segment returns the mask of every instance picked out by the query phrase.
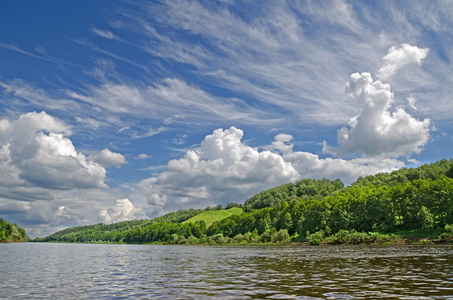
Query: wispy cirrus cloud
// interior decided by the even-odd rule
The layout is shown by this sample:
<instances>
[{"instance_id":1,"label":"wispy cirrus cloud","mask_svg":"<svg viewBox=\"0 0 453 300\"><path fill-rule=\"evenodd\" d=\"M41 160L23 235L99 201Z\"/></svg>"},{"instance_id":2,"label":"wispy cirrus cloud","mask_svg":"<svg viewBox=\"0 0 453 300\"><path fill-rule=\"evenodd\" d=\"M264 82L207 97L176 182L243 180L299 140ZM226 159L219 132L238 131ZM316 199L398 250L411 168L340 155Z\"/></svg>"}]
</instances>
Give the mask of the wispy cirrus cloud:
<instances>
[{"instance_id":1,"label":"wispy cirrus cloud","mask_svg":"<svg viewBox=\"0 0 453 300\"><path fill-rule=\"evenodd\" d=\"M109 57L126 63L134 66L143 70L147 72L149 72L148 68L142 64L138 63L131 59L126 58L107 50L103 49L95 44L91 42L81 40L77 40L73 39L72 41L80 45L82 45L90 48L95 51L103 54Z\"/></svg>"},{"instance_id":2,"label":"wispy cirrus cloud","mask_svg":"<svg viewBox=\"0 0 453 300\"><path fill-rule=\"evenodd\" d=\"M151 128L146 132L142 134L137 133L133 133L132 138L134 139L138 139L142 138L151 137L155 135L159 134L168 130L169 130L168 128L164 127L160 127L156 129Z\"/></svg>"},{"instance_id":3,"label":"wispy cirrus cloud","mask_svg":"<svg viewBox=\"0 0 453 300\"><path fill-rule=\"evenodd\" d=\"M51 61L49 60L52 60L47 57L29 52L21 49L18 47L13 45L2 43L0 41L0 47L16 52L22 54L43 60ZM42 52L37 52L40 53Z\"/></svg>"},{"instance_id":4,"label":"wispy cirrus cloud","mask_svg":"<svg viewBox=\"0 0 453 300\"><path fill-rule=\"evenodd\" d=\"M132 86L126 83L115 83L110 81L98 86L89 86L84 94L71 91L66 92L67 97L80 101L113 113L145 117L154 120L158 120L167 124L173 123L192 124L195 119L198 125L221 121L230 121L234 120L240 123L253 123L259 125L260 123L279 122L272 119L272 113L261 110L243 103L238 108L235 104L237 99L217 97L205 91L182 80L171 78L165 78L159 83L151 86L141 85ZM203 118L199 118L201 114Z\"/></svg>"},{"instance_id":5,"label":"wispy cirrus cloud","mask_svg":"<svg viewBox=\"0 0 453 300\"><path fill-rule=\"evenodd\" d=\"M107 39L116 40L120 40L118 36L114 34L110 31L106 30L102 30L97 28L92 28L91 31L94 35L102 37Z\"/></svg>"},{"instance_id":6,"label":"wispy cirrus cloud","mask_svg":"<svg viewBox=\"0 0 453 300\"><path fill-rule=\"evenodd\" d=\"M255 10L253 14L247 13L249 3L219 3L207 6L203 1L190 2L182 0L151 4L139 4L142 12L139 16L122 13L124 30L131 30L143 37L140 47L152 56L166 60L169 64L178 63L191 67L195 80L207 80L211 85L224 88L234 97L252 99L259 105L274 110L275 115L283 116L290 123L304 122L328 125L338 125L358 113L356 105L343 94L343 87L340 83L348 80L349 74L362 70L377 70L379 61L388 48L403 41L416 44L420 39L419 22L424 22L428 19L437 20L430 26L441 34L445 27L438 23L440 19L447 19L449 13L421 4L413 5L409 13L399 5L369 7L361 3L350 3L346 1L280 2L266 5L266 10ZM394 85L395 90L401 88L405 91L418 85L428 88L437 84L435 78L423 71L415 78L406 73L400 75ZM445 95L439 95L444 105L449 105ZM440 105L433 108L446 117ZM426 101L419 101L420 105L426 106ZM428 64L439 64L431 59ZM451 71L444 70L448 75L453 76ZM403 29L395 31L394 27Z\"/></svg>"}]
</instances>

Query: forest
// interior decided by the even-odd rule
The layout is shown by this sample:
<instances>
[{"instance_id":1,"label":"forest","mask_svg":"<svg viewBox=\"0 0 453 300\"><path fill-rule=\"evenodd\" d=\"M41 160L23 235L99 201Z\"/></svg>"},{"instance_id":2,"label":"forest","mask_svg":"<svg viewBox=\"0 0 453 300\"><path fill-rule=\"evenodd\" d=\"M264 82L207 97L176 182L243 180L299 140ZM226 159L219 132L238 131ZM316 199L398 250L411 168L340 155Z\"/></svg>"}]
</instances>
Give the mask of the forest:
<instances>
[{"instance_id":1,"label":"forest","mask_svg":"<svg viewBox=\"0 0 453 300\"><path fill-rule=\"evenodd\" d=\"M4 218L0 218L0 242L25 242L29 240L29 238L26 233L24 229L19 227L15 224L11 224L3 219Z\"/></svg>"},{"instance_id":2,"label":"forest","mask_svg":"<svg viewBox=\"0 0 453 300\"><path fill-rule=\"evenodd\" d=\"M317 180L307 179L282 185L260 193L246 200L244 204L231 203L225 206L209 207L205 209L177 211L151 220L129 221L106 225L101 223L95 225L69 228L46 237L34 241L55 242L145 243L176 244L258 244L269 243L278 244L297 243L320 244L398 242L404 235L429 237L432 242L447 242L453 240L453 160L442 160L435 163L426 164L416 168L406 168L388 173L382 173L359 178L350 186L345 187L339 179L333 181L326 179ZM242 213L234 214L214 222L209 227L202 217L193 222L184 222L205 211L220 211L236 207L242 208ZM407 243L412 238L406 238Z\"/></svg>"}]
</instances>

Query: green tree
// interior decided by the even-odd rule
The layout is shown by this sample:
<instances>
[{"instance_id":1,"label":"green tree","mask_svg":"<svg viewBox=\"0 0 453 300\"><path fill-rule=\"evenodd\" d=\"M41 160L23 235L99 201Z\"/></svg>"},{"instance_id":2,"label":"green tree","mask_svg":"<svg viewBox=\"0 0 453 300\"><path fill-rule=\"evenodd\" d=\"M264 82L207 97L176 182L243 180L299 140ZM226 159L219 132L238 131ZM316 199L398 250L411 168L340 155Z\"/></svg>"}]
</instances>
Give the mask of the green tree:
<instances>
[{"instance_id":1,"label":"green tree","mask_svg":"<svg viewBox=\"0 0 453 300\"><path fill-rule=\"evenodd\" d=\"M281 220L280 225L280 229L285 229L290 232L293 232L293 223L291 215L288 211L283 217Z\"/></svg>"},{"instance_id":2,"label":"green tree","mask_svg":"<svg viewBox=\"0 0 453 300\"><path fill-rule=\"evenodd\" d=\"M263 218L258 219L257 223L256 228L260 234L261 234L270 229L271 220L270 215L269 213L266 213Z\"/></svg>"},{"instance_id":3,"label":"green tree","mask_svg":"<svg viewBox=\"0 0 453 300\"><path fill-rule=\"evenodd\" d=\"M419 222L421 229L428 231L428 234L433 229L434 225L434 217L432 213L430 213L429 209L424 206L420 209L420 210L418 214L417 213L417 218Z\"/></svg>"}]
</instances>

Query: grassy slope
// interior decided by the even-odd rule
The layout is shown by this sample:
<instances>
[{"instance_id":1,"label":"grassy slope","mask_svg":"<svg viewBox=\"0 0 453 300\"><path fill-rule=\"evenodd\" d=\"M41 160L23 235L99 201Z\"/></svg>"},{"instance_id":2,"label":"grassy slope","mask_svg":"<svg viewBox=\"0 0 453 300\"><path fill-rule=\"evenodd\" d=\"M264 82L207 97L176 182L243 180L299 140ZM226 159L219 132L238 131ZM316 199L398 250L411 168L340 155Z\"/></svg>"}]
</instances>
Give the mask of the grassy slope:
<instances>
[{"instance_id":1,"label":"grassy slope","mask_svg":"<svg viewBox=\"0 0 453 300\"><path fill-rule=\"evenodd\" d=\"M184 223L194 223L198 221L204 221L208 227L214 222L228 217L232 215L238 214L242 214L243 210L240 208L235 207L227 210L211 211L206 211L191 218L183 222Z\"/></svg>"}]
</instances>

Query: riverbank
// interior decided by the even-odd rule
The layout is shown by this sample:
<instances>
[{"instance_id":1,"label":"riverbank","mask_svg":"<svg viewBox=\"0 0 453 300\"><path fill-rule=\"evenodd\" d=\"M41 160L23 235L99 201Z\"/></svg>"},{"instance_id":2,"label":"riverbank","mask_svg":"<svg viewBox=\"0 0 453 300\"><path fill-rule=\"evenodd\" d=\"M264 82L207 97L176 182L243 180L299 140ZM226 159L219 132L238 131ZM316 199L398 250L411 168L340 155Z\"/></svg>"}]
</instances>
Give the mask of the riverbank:
<instances>
[{"instance_id":1,"label":"riverbank","mask_svg":"<svg viewBox=\"0 0 453 300\"><path fill-rule=\"evenodd\" d=\"M453 231L449 233L450 227L446 230L435 230L428 232L414 230L410 231L401 231L385 234L374 232L363 233L365 232L347 231L343 230L329 236L323 231L319 231L306 237L294 236L290 237L284 232L274 232L268 235L254 236L246 234L230 238L219 235L214 236L197 238L192 236L187 239L176 239L171 242L166 242L158 241L150 243L127 243L123 241L113 242L97 241L73 242L79 244L127 244L150 245L208 245L241 246L316 246L343 245L424 245L447 244L453 244ZM41 240L35 239L30 242L42 242ZM57 241L53 241L50 243L62 243Z\"/></svg>"}]
</instances>

